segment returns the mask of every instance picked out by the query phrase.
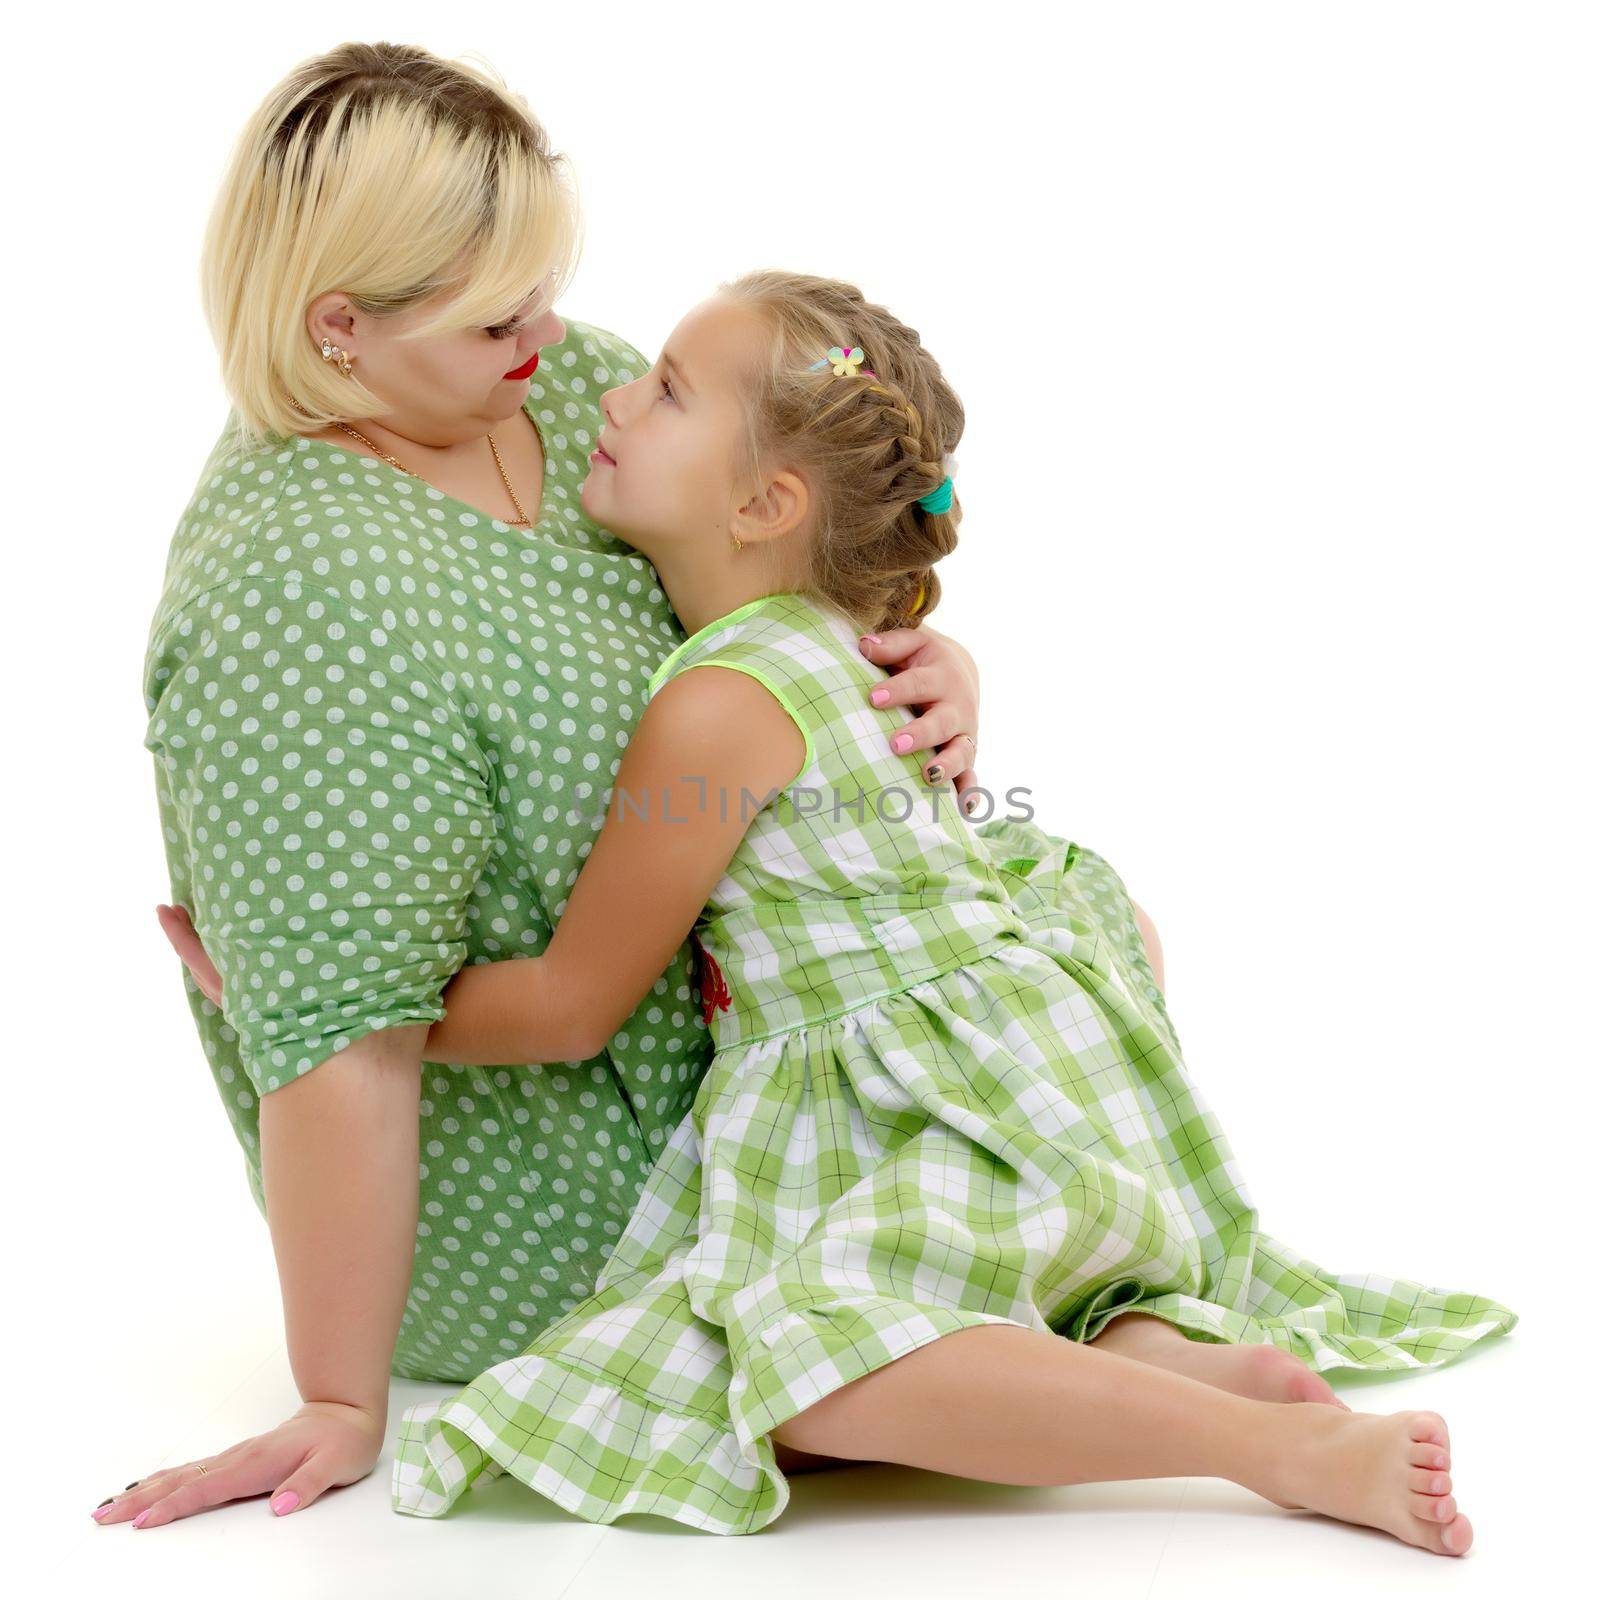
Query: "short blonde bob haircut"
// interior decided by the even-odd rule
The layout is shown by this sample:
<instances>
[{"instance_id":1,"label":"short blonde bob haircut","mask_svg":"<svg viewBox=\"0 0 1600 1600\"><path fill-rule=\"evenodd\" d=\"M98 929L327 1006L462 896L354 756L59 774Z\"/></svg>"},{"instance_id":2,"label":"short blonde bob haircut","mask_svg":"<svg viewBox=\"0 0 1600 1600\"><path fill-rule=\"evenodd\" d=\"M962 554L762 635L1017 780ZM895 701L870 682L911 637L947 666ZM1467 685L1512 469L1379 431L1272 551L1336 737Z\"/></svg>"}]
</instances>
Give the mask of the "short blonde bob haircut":
<instances>
[{"instance_id":1,"label":"short blonde bob haircut","mask_svg":"<svg viewBox=\"0 0 1600 1600\"><path fill-rule=\"evenodd\" d=\"M552 306L570 283L582 246L581 212L570 168L527 105L491 71L402 44L348 43L301 63L266 97L238 138L206 229L201 274L203 302L242 449L385 411L385 403L322 356L304 321L312 299L335 289L372 317L401 313L438 294L441 310L405 338L502 324L541 289L540 312Z\"/></svg>"}]
</instances>

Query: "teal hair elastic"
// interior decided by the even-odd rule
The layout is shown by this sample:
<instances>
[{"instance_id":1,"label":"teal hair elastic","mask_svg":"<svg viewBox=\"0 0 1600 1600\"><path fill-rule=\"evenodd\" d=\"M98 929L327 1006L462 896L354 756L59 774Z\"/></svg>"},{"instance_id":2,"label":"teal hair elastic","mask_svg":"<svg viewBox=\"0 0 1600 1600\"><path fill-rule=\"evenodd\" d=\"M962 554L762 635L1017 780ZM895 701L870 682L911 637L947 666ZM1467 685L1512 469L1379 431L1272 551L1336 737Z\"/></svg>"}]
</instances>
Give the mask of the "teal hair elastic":
<instances>
[{"instance_id":1,"label":"teal hair elastic","mask_svg":"<svg viewBox=\"0 0 1600 1600\"><path fill-rule=\"evenodd\" d=\"M937 488L919 499L917 503L922 509L930 513L941 514L948 512L951 506L953 497L953 480L947 473Z\"/></svg>"}]
</instances>

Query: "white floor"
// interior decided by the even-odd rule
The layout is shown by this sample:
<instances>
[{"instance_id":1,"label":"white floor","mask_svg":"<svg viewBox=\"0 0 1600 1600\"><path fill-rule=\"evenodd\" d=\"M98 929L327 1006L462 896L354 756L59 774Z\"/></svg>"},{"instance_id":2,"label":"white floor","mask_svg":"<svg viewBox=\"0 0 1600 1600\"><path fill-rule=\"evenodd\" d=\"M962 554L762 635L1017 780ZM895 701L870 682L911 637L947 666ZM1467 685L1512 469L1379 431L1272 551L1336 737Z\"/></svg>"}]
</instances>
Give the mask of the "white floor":
<instances>
[{"instance_id":1,"label":"white floor","mask_svg":"<svg viewBox=\"0 0 1600 1600\"><path fill-rule=\"evenodd\" d=\"M1588 1497L1585 1451L1552 1452L1564 1405L1556 1350L1538 1347L1527 1319L1510 1336L1436 1373L1408 1380L1341 1379L1341 1394L1359 1410L1438 1409L1453 1429L1458 1499L1477 1527L1477 1545L1464 1559L1435 1558L1376 1532L1281 1509L1220 1479L1167 1479L1045 1489L997 1486L879 1465L797 1477L788 1511L759 1535L719 1539L655 1518L631 1518L605 1529L569 1516L511 1480L500 1480L436 1521L395 1516L388 1507L389 1454L362 1483L329 1492L302 1513L276 1520L263 1498L217 1508L156 1529L98 1528L87 1515L98 1499L159 1464L190 1459L271 1426L295 1408L288 1365L271 1337L243 1383L238 1348L216 1363L211 1409L184 1422L159 1462L137 1453L132 1441L153 1424L134 1407L117 1409L104 1438L46 1438L48 1503L18 1531L39 1541L34 1593L257 1597L361 1596L544 1600L647 1594L651 1600L739 1593L780 1600L826 1591L920 1597L1071 1592L1106 1600L1191 1600L1293 1591L1297 1596L1547 1593L1566 1552L1559 1534ZM406 1405L441 1388L395 1382L390 1429ZM151 1395L178 1388L177 1356L171 1376L143 1368ZM219 1324L237 1327L238 1306L213 1303ZM203 1385L189 1369L182 1388L194 1395Z\"/></svg>"}]
</instances>

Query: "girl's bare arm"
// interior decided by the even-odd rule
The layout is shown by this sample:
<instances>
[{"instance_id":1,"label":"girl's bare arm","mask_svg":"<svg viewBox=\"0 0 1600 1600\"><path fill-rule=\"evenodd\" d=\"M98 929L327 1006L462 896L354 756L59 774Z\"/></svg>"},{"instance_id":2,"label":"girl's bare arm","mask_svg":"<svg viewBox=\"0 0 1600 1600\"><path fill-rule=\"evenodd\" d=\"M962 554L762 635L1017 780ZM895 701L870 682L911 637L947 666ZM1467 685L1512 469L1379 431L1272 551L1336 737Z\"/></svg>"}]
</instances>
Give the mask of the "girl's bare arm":
<instances>
[{"instance_id":1,"label":"girl's bare arm","mask_svg":"<svg viewBox=\"0 0 1600 1600\"><path fill-rule=\"evenodd\" d=\"M711 665L688 669L667 683L650 702L623 755L604 826L593 844L546 950L541 956L464 966L442 992L446 1017L432 1025L423 1052L425 1060L463 1064L507 1064L587 1059L600 1051L648 992L680 947L766 798L795 780L805 763L805 736L768 690L743 672Z\"/></svg>"}]
</instances>

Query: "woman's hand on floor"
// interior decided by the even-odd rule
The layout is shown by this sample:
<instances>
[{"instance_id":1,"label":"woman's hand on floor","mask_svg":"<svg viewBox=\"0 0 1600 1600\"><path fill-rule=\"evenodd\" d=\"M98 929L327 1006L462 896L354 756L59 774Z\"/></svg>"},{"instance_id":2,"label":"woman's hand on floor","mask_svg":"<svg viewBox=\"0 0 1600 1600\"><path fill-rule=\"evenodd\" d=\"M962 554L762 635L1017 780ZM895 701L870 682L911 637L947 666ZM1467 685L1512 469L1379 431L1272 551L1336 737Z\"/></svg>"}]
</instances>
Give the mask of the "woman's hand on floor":
<instances>
[{"instance_id":1,"label":"woman's hand on floor","mask_svg":"<svg viewBox=\"0 0 1600 1600\"><path fill-rule=\"evenodd\" d=\"M921 713L892 733L891 746L898 754L918 748L932 752L923 762L923 774L931 784L951 782L964 813L979 801L968 792L978 787L975 763L978 710L978 672L973 656L954 640L925 624L915 628L900 628L862 637L859 643L864 657L891 670L893 676L872 690L874 705L922 706Z\"/></svg>"},{"instance_id":2,"label":"woman's hand on floor","mask_svg":"<svg viewBox=\"0 0 1600 1600\"><path fill-rule=\"evenodd\" d=\"M274 1429L203 1460L207 1472L198 1474L195 1461L157 1472L114 1497L93 1514L102 1525L127 1521L140 1530L154 1527L228 1501L270 1493L270 1507L277 1516L311 1504L327 1487L351 1484L370 1474L382 1453L387 1419L362 1407L327 1401L306 1402L295 1415Z\"/></svg>"},{"instance_id":3,"label":"woman's hand on floor","mask_svg":"<svg viewBox=\"0 0 1600 1600\"><path fill-rule=\"evenodd\" d=\"M221 976L206 953L187 911L182 905L157 905L158 921L176 952L188 967L198 986L212 1003L221 1006L223 989Z\"/></svg>"}]
</instances>

